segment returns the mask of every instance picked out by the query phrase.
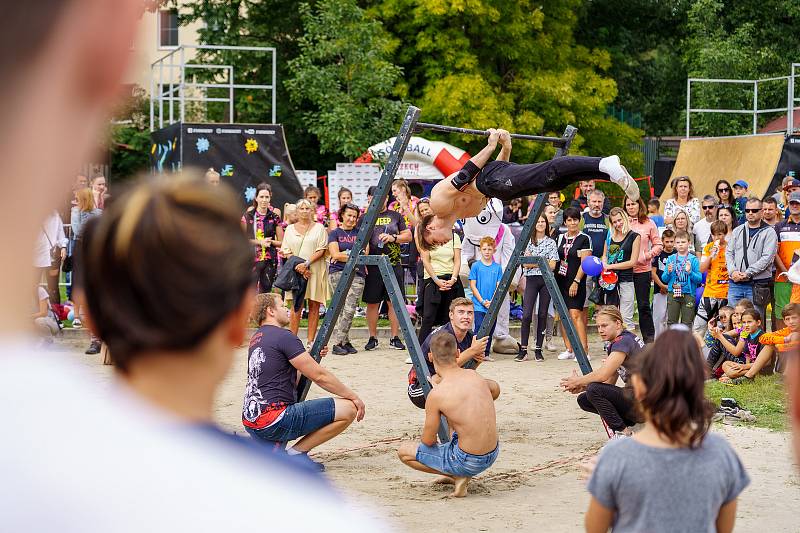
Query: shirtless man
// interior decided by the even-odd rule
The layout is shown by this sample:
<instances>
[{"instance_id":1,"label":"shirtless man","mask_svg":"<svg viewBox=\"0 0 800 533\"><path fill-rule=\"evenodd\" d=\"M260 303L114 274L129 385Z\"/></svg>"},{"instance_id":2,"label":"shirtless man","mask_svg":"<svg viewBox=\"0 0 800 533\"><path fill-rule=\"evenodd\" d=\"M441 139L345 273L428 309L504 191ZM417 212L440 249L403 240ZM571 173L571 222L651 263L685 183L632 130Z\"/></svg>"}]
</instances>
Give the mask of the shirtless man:
<instances>
[{"instance_id":1,"label":"shirtless man","mask_svg":"<svg viewBox=\"0 0 800 533\"><path fill-rule=\"evenodd\" d=\"M466 497L469 479L489 468L495 461L499 453L493 395L488 381L480 376L473 370L462 369L456 364L457 351L456 338L446 331L435 334L430 347L436 372L440 379L428 396L425 408L426 416L420 443L414 442L403 442L398 450L398 456L405 464L419 471L444 475L437 482L455 484L453 497ZM442 414L446 417L453 432L451 440L443 444L437 444L437 434Z\"/></svg>"},{"instance_id":2,"label":"shirtless man","mask_svg":"<svg viewBox=\"0 0 800 533\"><path fill-rule=\"evenodd\" d=\"M505 201L537 193L559 190L576 180L609 179L620 186L628 197L638 200L639 196L638 186L620 163L618 156L604 157L565 156L539 163L517 164L509 162L512 146L510 134L503 129L489 129L488 145L469 160L460 171L437 183L431 192L430 203L433 215L423 216L419 224L418 248L429 250L452 240L452 228L456 220L477 216L492 197ZM489 161L499 142L501 150L495 161Z\"/></svg>"}]
</instances>

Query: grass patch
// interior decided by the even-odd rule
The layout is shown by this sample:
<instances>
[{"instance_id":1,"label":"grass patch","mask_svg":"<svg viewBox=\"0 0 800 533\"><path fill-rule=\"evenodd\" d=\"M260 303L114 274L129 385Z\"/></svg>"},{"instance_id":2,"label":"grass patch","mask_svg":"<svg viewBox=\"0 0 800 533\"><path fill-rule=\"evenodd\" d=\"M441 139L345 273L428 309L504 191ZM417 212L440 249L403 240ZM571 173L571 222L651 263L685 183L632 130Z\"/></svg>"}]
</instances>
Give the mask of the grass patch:
<instances>
[{"instance_id":1,"label":"grass patch","mask_svg":"<svg viewBox=\"0 0 800 533\"><path fill-rule=\"evenodd\" d=\"M719 406L720 399L726 397L735 399L743 409L748 410L756 417L756 422L747 425L766 428L776 431L788 431L787 406L787 399L784 386L778 379L778 374L767 376L759 376L752 382L734 386L728 386L718 382L711 382L706 384L706 394L715 405Z\"/></svg>"}]
</instances>

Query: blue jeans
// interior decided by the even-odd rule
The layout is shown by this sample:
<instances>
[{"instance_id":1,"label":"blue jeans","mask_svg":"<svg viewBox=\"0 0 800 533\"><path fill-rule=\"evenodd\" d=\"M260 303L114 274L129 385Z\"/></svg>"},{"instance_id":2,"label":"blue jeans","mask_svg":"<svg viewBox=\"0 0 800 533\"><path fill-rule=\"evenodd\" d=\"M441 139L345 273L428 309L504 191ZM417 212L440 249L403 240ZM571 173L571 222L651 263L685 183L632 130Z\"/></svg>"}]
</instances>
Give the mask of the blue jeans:
<instances>
[{"instance_id":1,"label":"blue jeans","mask_svg":"<svg viewBox=\"0 0 800 533\"><path fill-rule=\"evenodd\" d=\"M482 455L476 455L465 452L458 447L458 435L454 432L450 442L428 446L421 443L418 447L416 454L416 460L422 464L442 473L457 477L472 477L488 469L494 462L499 454L499 442L493 451Z\"/></svg>"},{"instance_id":2,"label":"blue jeans","mask_svg":"<svg viewBox=\"0 0 800 533\"><path fill-rule=\"evenodd\" d=\"M728 306L734 307L739 300L746 299L753 300L753 287L752 282L738 283L729 280L728 289Z\"/></svg>"},{"instance_id":3,"label":"blue jeans","mask_svg":"<svg viewBox=\"0 0 800 533\"><path fill-rule=\"evenodd\" d=\"M474 316L474 331L476 334L479 330L485 318L487 313L483 312L475 311ZM496 324L496 319L488 335L488 340L485 351L485 356L489 356L491 349L492 337L495 330Z\"/></svg>"},{"instance_id":4,"label":"blue jeans","mask_svg":"<svg viewBox=\"0 0 800 533\"><path fill-rule=\"evenodd\" d=\"M320 398L290 405L285 410L281 418L269 426L261 429L256 429L245 426L245 430L254 438L272 443L279 443L284 444L289 441L302 437L332 423L335 418L335 403L333 398Z\"/></svg>"}]
</instances>

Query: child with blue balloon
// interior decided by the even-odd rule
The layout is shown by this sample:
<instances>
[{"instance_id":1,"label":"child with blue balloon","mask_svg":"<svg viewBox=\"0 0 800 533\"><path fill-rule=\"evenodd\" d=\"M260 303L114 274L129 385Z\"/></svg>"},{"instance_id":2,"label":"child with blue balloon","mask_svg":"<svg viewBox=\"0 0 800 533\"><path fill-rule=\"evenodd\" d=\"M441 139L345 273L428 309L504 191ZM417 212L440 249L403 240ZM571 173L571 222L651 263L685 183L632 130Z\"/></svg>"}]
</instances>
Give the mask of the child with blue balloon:
<instances>
[{"instance_id":1,"label":"child with blue balloon","mask_svg":"<svg viewBox=\"0 0 800 533\"><path fill-rule=\"evenodd\" d=\"M702 283L702 275L697 257L689 252L689 236L685 231L681 230L675 233L675 246L677 253L666 260L666 269L662 275L662 282L667 285L667 320L668 326L679 322L691 328L695 315L696 306L695 301L697 287Z\"/></svg>"}]
</instances>

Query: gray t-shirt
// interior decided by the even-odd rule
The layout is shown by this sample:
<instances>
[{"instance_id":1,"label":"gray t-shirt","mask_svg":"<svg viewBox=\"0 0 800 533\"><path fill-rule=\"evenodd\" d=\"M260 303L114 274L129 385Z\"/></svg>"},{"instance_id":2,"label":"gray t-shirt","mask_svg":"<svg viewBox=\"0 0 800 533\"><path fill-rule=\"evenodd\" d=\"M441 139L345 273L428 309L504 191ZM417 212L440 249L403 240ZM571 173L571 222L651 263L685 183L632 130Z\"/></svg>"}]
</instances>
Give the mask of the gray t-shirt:
<instances>
[{"instance_id":1,"label":"gray t-shirt","mask_svg":"<svg viewBox=\"0 0 800 533\"><path fill-rule=\"evenodd\" d=\"M738 456L723 437L709 432L698 449L683 448L673 449L656 448L642 444L631 438L609 442L601 452L596 467L587 487L592 496L602 505L615 511L613 532L715 532L715 524L720 507L735 499L751 482Z\"/></svg>"}]
</instances>

